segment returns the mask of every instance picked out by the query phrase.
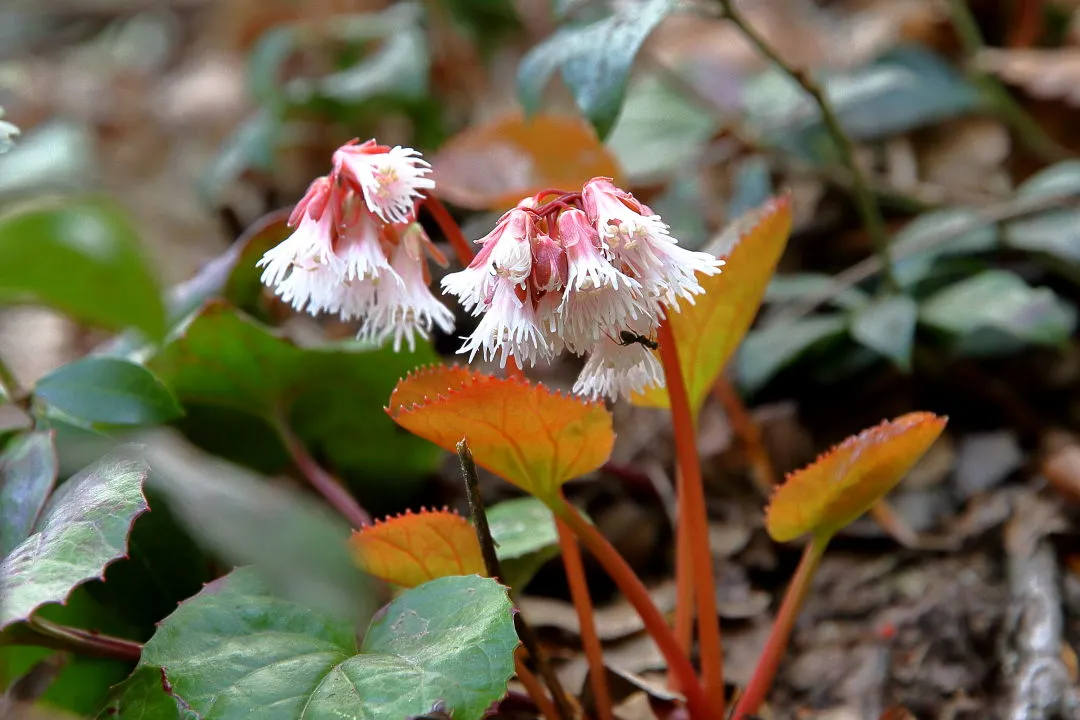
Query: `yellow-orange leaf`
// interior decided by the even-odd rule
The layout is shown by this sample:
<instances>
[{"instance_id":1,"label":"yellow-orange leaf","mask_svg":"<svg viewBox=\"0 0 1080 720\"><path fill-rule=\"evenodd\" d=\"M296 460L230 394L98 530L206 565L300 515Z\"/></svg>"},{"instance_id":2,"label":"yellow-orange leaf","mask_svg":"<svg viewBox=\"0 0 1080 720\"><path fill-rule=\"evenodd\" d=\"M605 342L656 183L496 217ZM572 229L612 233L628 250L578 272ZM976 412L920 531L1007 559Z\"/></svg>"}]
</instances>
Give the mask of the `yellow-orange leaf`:
<instances>
[{"instance_id":1,"label":"yellow-orange leaf","mask_svg":"<svg viewBox=\"0 0 1080 720\"><path fill-rule=\"evenodd\" d=\"M776 266L784 250L793 223L789 196L781 196L770 201L738 221L728 232L738 233L739 238L727 258L722 274L698 278L706 293L695 296L693 305L683 299L677 312L670 314L670 324L676 340L680 362L692 408L698 411L721 373L752 324ZM652 407L668 407L668 396L665 388L653 388L633 397L635 404Z\"/></svg>"},{"instance_id":2,"label":"yellow-orange leaf","mask_svg":"<svg viewBox=\"0 0 1080 720\"><path fill-rule=\"evenodd\" d=\"M788 475L786 482L775 490L766 514L766 529L776 541L788 541L807 533L829 536L856 519L893 488L929 448L944 429L947 418L924 412L914 412L865 430L830 449L809 466Z\"/></svg>"},{"instance_id":3,"label":"yellow-orange leaf","mask_svg":"<svg viewBox=\"0 0 1080 720\"><path fill-rule=\"evenodd\" d=\"M411 588L433 579L454 575L485 574L485 568L479 544L472 526L460 515L446 509L437 511L422 510L418 515L409 512L377 522L353 533L350 543L358 565L369 574L400 586Z\"/></svg>"},{"instance_id":4,"label":"yellow-orange leaf","mask_svg":"<svg viewBox=\"0 0 1080 720\"><path fill-rule=\"evenodd\" d=\"M510 208L523 198L547 188L559 188L575 192L587 181L597 176L618 178L619 168L612 155L598 139L590 126L579 118L548 115L539 115L526 119L516 114L483 125L471 127L450 139L431 159L436 194L462 207L498 210Z\"/></svg>"},{"instance_id":5,"label":"yellow-orange leaf","mask_svg":"<svg viewBox=\"0 0 1080 720\"><path fill-rule=\"evenodd\" d=\"M452 452L461 439L466 438L476 463L545 501L554 499L563 483L598 468L609 458L614 440L611 415L602 404L564 395L517 378L497 378L455 367L433 367L417 371L400 382L391 397L387 412L402 427Z\"/></svg>"}]
</instances>

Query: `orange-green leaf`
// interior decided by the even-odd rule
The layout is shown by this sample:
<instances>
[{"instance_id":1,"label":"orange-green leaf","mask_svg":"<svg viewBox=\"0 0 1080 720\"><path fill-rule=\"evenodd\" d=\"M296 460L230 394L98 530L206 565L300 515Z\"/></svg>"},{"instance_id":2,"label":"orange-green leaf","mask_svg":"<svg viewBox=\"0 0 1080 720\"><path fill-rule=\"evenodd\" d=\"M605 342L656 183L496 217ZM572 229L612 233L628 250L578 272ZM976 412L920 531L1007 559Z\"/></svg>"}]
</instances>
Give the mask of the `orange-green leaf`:
<instances>
[{"instance_id":1,"label":"orange-green leaf","mask_svg":"<svg viewBox=\"0 0 1080 720\"><path fill-rule=\"evenodd\" d=\"M452 452L458 442L465 437L477 464L491 471L546 502L554 501L563 483L598 468L609 458L614 440L611 415L602 404L564 395L517 378L497 378L455 367L433 367L417 371L400 382L391 397L387 412L402 427Z\"/></svg>"},{"instance_id":2,"label":"orange-green leaf","mask_svg":"<svg viewBox=\"0 0 1080 720\"><path fill-rule=\"evenodd\" d=\"M766 514L766 529L776 541L788 541L807 533L828 537L862 515L893 488L929 448L944 429L947 419L927 412L914 412L865 430L848 438L822 455L812 464L789 475L784 483L775 490Z\"/></svg>"},{"instance_id":3,"label":"orange-green leaf","mask_svg":"<svg viewBox=\"0 0 1080 720\"><path fill-rule=\"evenodd\" d=\"M377 522L353 533L350 543L358 565L367 573L400 586L411 588L437 578L455 575L486 574L480 547L473 528L464 517L446 509L435 511L422 510L418 515L409 512Z\"/></svg>"},{"instance_id":4,"label":"orange-green leaf","mask_svg":"<svg viewBox=\"0 0 1080 720\"><path fill-rule=\"evenodd\" d=\"M770 201L739 220L728 232L738 233L739 238L727 258L722 274L699 278L705 293L695 297L693 305L684 300L677 312L670 315L670 323L676 339L680 362L692 408L698 410L753 322L775 268L784 250L792 224L791 202L789 196L781 196ZM634 396L635 404L652 407L668 407L668 396L665 388L654 388Z\"/></svg>"},{"instance_id":5,"label":"orange-green leaf","mask_svg":"<svg viewBox=\"0 0 1080 720\"><path fill-rule=\"evenodd\" d=\"M618 177L620 172L616 161L588 124L579 118L548 115L539 115L525 120L521 115L511 115L486 124L469 128L449 140L431 160L438 195L465 208L499 210L511 207L523 198L547 188L561 188L574 192L595 176Z\"/></svg>"}]
</instances>

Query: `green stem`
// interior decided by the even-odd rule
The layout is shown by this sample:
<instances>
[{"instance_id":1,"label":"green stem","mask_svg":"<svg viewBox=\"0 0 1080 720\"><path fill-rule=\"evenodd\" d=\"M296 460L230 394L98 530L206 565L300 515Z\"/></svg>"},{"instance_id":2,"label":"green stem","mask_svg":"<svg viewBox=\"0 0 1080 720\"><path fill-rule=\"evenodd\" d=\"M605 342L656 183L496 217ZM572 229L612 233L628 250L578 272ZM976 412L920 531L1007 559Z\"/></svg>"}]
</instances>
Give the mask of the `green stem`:
<instances>
[{"instance_id":1,"label":"green stem","mask_svg":"<svg viewBox=\"0 0 1080 720\"><path fill-rule=\"evenodd\" d=\"M26 622L26 626L34 632L35 638L20 638L19 642L31 642L35 645L70 651L84 655L133 663L138 662L142 651L142 645L134 641L114 637L54 623L33 614Z\"/></svg>"},{"instance_id":2,"label":"green stem","mask_svg":"<svg viewBox=\"0 0 1080 720\"><path fill-rule=\"evenodd\" d=\"M951 18L969 61L969 76L992 103L1001 119L1010 126L1022 143L1044 160L1053 161L1072 156L1071 152L1050 137L1034 118L1030 116L997 79L986 73L970 67L970 60L986 46L977 22L965 0L949 0Z\"/></svg>"},{"instance_id":3,"label":"green stem","mask_svg":"<svg viewBox=\"0 0 1080 720\"><path fill-rule=\"evenodd\" d=\"M771 630L765 647L749 683L736 705L731 720L746 720L758 710L772 685L781 660L786 650L795 621L811 586L812 578L820 563L831 536L816 536L807 544L795 575L790 584Z\"/></svg>"},{"instance_id":4,"label":"green stem","mask_svg":"<svg viewBox=\"0 0 1080 720\"><path fill-rule=\"evenodd\" d=\"M704 690L711 704L722 718L726 706L722 646L716 597L713 561L710 549L706 503L697 444L696 424L682 372L675 337L668 319L660 324L658 333L660 360L663 366L671 409L678 466L678 524L686 529L677 533L677 541L689 544L689 549L677 549L677 557L685 560L677 564L677 570L693 573L691 580L677 583L684 591L692 584L697 614L698 635Z\"/></svg>"},{"instance_id":5,"label":"green stem","mask_svg":"<svg viewBox=\"0 0 1080 720\"><path fill-rule=\"evenodd\" d=\"M605 537L568 502L560 496L549 506L555 515L567 525L600 563L641 617L647 631L652 637L666 660L677 687L686 697L691 720L711 720L718 717L714 707L710 706L691 663L680 647L671 629L649 595L648 591L629 565Z\"/></svg>"},{"instance_id":6,"label":"green stem","mask_svg":"<svg viewBox=\"0 0 1080 720\"><path fill-rule=\"evenodd\" d=\"M807 73L790 65L753 27L735 7L732 0L719 0L725 15L760 52L800 85L813 99L821 113L824 124L840 154L840 158L850 174L857 211L883 263L883 272L887 287L897 289L899 285L893 274L888 248L888 237L883 217L867 178L856 162L853 142L842 126L834 109L821 88Z\"/></svg>"}]
</instances>

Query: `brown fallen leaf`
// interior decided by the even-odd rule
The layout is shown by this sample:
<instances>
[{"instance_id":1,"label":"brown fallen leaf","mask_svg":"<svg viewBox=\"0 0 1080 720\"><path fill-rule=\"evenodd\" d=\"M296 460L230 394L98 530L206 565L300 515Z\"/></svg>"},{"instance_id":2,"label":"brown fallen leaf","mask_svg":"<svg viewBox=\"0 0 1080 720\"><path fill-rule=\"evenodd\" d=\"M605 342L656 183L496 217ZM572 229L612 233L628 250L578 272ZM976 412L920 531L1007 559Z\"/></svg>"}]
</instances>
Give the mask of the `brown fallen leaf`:
<instances>
[{"instance_id":1,"label":"brown fallen leaf","mask_svg":"<svg viewBox=\"0 0 1080 720\"><path fill-rule=\"evenodd\" d=\"M578 191L583 183L596 176L614 177L619 183L620 169L612 156L600 142L591 128L581 119L567 116L539 115L526 119L520 115L510 115L488 123L471 127L451 138L431 160L437 195L463 208L499 210L510 208L523 198L547 188L560 188L571 192Z\"/></svg>"},{"instance_id":2,"label":"brown fallen leaf","mask_svg":"<svg viewBox=\"0 0 1080 720\"><path fill-rule=\"evenodd\" d=\"M1071 438L1066 442L1048 453L1041 465L1041 472L1058 492L1072 502L1080 503L1080 443L1075 438ZM1047 440L1048 445L1053 441Z\"/></svg>"},{"instance_id":3,"label":"brown fallen leaf","mask_svg":"<svg viewBox=\"0 0 1080 720\"><path fill-rule=\"evenodd\" d=\"M1061 100L1072 106L1080 106L1080 48L1072 47L1050 49L989 49L982 52L975 58L976 67L994 75L1009 83L1020 87L1034 98Z\"/></svg>"}]
</instances>

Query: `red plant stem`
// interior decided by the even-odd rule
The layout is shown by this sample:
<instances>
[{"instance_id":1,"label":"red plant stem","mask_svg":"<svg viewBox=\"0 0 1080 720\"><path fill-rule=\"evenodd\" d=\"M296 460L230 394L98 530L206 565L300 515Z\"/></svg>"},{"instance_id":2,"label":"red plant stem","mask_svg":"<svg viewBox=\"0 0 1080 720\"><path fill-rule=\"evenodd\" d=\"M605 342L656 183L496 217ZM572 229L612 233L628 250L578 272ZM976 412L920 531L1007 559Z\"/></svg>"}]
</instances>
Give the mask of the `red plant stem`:
<instances>
[{"instance_id":1,"label":"red plant stem","mask_svg":"<svg viewBox=\"0 0 1080 720\"><path fill-rule=\"evenodd\" d=\"M770 495L776 482L776 475L770 458L763 442L760 428L743 403L737 392L726 378L721 376L714 385L713 394L718 399L731 423L734 435L742 446L751 467L753 481L766 498Z\"/></svg>"},{"instance_id":2,"label":"red plant stem","mask_svg":"<svg viewBox=\"0 0 1080 720\"><path fill-rule=\"evenodd\" d=\"M292 431L284 420L278 420L277 430L296 466L315 489L356 529L373 523L370 515L338 480L318 464L307 451L303 443Z\"/></svg>"},{"instance_id":3,"label":"red plant stem","mask_svg":"<svg viewBox=\"0 0 1080 720\"><path fill-rule=\"evenodd\" d=\"M27 626L42 637L43 642L37 644L56 649L72 651L84 655L133 663L138 662L141 655L142 645L134 641L103 635L85 630L57 624L34 615L27 620Z\"/></svg>"},{"instance_id":4,"label":"red plant stem","mask_svg":"<svg viewBox=\"0 0 1080 720\"><path fill-rule=\"evenodd\" d=\"M581 553L578 543L569 527L561 520L556 518L559 542L572 600L578 615L582 643L590 669L590 683L595 700L596 713L599 720L614 720L603 655L603 648L596 630L593 608L586 577Z\"/></svg>"},{"instance_id":5,"label":"red plant stem","mask_svg":"<svg viewBox=\"0 0 1080 720\"><path fill-rule=\"evenodd\" d=\"M819 565L831 536L814 537L806 546L795 575L790 584L770 632L768 640L750 681L735 707L732 720L746 720L758 710L773 682L781 659L786 649L795 620L810 588L812 578Z\"/></svg>"},{"instance_id":6,"label":"red plant stem","mask_svg":"<svg viewBox=\"0 0 1080 720\"><path fill-rule=\"evenodd\" d=\"M709 704L688 658L682 651L671 629L649 595L647 590L630 566L604 536L562 497L550 506L555 515L565 523L600 563L641 617L647 631L653 638L668 664L675 681L675 685L686 697L692 720L712 720L724 714L717 715Z\"/></svg>"},{"instance_id":7,"label":"red plant stem","mask_svg":"<svg viewBox=\"0 0 1080 720\"><path fill-rule=\"evenodd\" d=\"M676 603L674 629L676 637L684 651L689 657L693 647L694 602L694 586L692 568L692 546L688 533L689 524L681 522L676 527ZM677 481L678 496L683 495L681 473Z\"/></svg>"},{"instance_id":8,"label":"red plant stem","mask_svg":"<svg viewBox=\"0 0 1080 720\"><path fill-rule=\"evenodd\" d=\"M519 651L515 656L515 668L518 679L524 687L544 718L548 720L562 720L551 700L548 698L536 676L525 666L521 656L524 648L519 646Z\"/></svg>"},{"instance_id":9,"label":"red plant stem","mask_svg":"<svg viewBox=\"0 0 1080 720\"><path fill-rule=\"evenodd\" d=\"M475 255L471 245L450 213L436 196L428 194L423 202L440 228L456 254L461 265L467 267Z\"/></svg>"},{"instance_id":10,"label":"red plant stem","mask_svg":"<svg viewBox=\"0 0 1080 720\"><path fill-rule=\"evenodd\" d=\"M660 354L670 401L678 465L682 481L678 496L678 526L686 526L685 533L679 536L690 544L692 580L696 602L699 647L704 690L712 707L717 709L717 717L724 717L725 693L722 650L712 557L710 550L705 496L697 448L695 423L682 373L674 335L666 319L660 325L658 334Z\"/></svg>"}]
</instances>

